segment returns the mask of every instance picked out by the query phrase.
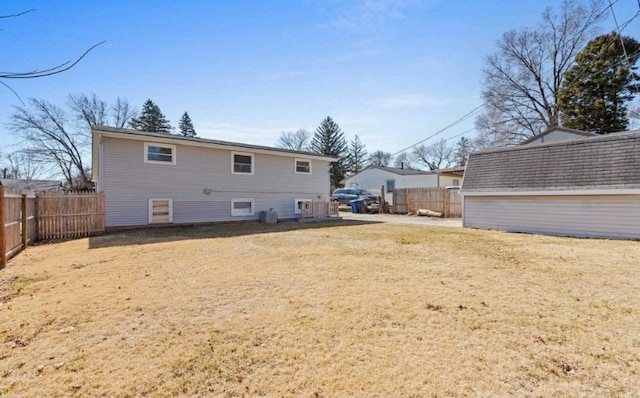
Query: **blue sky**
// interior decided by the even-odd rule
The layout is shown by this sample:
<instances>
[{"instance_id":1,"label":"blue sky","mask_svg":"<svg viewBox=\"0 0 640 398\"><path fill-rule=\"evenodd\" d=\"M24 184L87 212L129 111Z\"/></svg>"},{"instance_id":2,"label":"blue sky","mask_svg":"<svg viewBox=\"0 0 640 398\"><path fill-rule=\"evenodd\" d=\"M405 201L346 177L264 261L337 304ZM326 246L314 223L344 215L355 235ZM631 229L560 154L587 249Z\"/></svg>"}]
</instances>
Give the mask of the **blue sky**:
<instances>
[{"instance_id":1,"label":"blue sky","mask_svg":"<svg viewBox=\"0 0 640 398\"><path fill-rule=\"evenodd\" d=\"M358 133L370 153L378 149L394 152L423 139L480 105L481 73L484 58L495 50L495 42L506 30L535 25L545 6L557 6L561 1L445 1L377 0L349 1L327 0L271 1L58 1L3 1L1 14L11 14L34 7L37 11L21 17L0 20L3 49L2 71L24 71L46 68L72 59L97 42L106 41L71 71L47 78L7 82L24 98L36 97L63 105L68 94L93 93L106 100L124 97L139 110L147 97L156 102L175 127L183 111L188 111L200 137L273 146L282 131L303 128L312 132L328 114L340 125L349 140ZM10 152L17 141L6 126L17 100L10 91L0 86L0 152ZM619 21L626 21L639 9L637 0L619 0L613 5ZM473 128L473 118L440 135L446 139ZM623 33L640 38L640 20L635 20ZM616 29L611 16L602 25L603 33Z\"/></svg>"}]
</instances>

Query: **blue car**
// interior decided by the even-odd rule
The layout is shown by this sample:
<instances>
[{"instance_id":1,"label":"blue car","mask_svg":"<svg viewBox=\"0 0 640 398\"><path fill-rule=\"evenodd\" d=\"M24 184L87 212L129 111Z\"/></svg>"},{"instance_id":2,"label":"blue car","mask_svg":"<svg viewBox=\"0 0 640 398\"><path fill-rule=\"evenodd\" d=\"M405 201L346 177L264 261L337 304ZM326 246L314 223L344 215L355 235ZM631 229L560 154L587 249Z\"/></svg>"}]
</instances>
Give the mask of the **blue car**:
<instances>
[{"instance_id":1,"label":"blue car","mask_svg":"<svg viewBox=\"0 0 640 398\"><path fill-rule=\"evenodd\" d=\"M351 200L358 199L364 199L365 204L378 203L379 201L379 196L373 194L368 191L363 189L345 188L340 188L335 190L331 196L331 200L338 202L341 204L348 204Z\"/></svg>"}]
</instances>

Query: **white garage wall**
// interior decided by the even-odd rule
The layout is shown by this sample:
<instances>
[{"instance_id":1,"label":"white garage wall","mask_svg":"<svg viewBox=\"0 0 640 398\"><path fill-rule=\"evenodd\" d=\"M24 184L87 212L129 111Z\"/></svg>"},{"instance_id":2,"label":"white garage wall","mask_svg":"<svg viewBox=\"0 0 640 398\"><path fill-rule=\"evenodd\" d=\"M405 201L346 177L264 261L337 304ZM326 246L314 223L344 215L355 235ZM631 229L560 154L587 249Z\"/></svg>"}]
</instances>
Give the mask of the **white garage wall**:
<instances>
[{"instance_id":1,"label":"white garage wall","mask_svg":"<svg viewBox=\"0 0 640 398\"><path fill-rule=\"evenodd\" d=\"M640 195L595 195L573 196L511 196L507 197L491 196L477 196L465 195L464 200L464 214L463 223L464 227L557 235L583 237L599 237L640 239Z\"/></svg>"}]
</instances>

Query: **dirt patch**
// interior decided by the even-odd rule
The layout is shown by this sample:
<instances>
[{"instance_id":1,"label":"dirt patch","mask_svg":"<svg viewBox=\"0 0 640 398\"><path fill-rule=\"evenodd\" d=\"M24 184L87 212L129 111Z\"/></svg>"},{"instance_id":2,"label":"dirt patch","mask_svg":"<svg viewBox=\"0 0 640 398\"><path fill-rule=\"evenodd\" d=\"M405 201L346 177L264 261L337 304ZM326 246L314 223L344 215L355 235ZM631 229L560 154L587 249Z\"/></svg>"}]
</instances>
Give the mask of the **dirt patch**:
<instances>
[{"instance_id":1,"label":"dirt patch","mask_svg":"<svg viewBox=\"0 0 640 398\"><path fill-rule=\"evenodd\" d=\"M637 396L640 392L640 245L636 242L560 238L402 224L353 224L266 226L255 222L232 225L136 231L31 248L14 258L0 274L0 295L13 294L0 308L0 395L13 396L602 396Z\"/></svg>"}]
</instances>

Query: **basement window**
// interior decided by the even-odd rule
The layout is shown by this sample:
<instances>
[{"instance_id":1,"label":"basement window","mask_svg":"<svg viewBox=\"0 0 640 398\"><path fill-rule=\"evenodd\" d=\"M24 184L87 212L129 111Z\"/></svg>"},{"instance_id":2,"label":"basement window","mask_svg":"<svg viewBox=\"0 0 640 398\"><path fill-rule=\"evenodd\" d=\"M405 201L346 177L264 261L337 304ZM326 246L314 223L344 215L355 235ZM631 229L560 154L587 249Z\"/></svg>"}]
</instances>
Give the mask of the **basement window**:
<instances>
[{"instance_id":1,"label":"basement window","mask_svg":"<svg viewBox=\"0 0 640 398\"><path fill-rule=\"evenodd\" d=\"M304 202L312 202L312 199L295 199L295 205L294 214L301 214L302 212L302 207Z\"/></svg>"},{"instance_id":2,"label":"basement window","mask_svg":"<svg viewBox=\"0 0 640 398\"><path fill-rule=\"evenodd\" d=\"M172 210L172 199L157 199L149 199L149 224L173 223Z\"/></svg>"},{"instance_id":3,"label":"basement window","mask_svg":"<svg viewBox=\"0 0 640 398\"><path fill-rule=\"evenodd\" d=\"M231 199L231 216L252 216L255 214L254 203L254 199L242 198Z\"/></svg>"}]
</instances>

